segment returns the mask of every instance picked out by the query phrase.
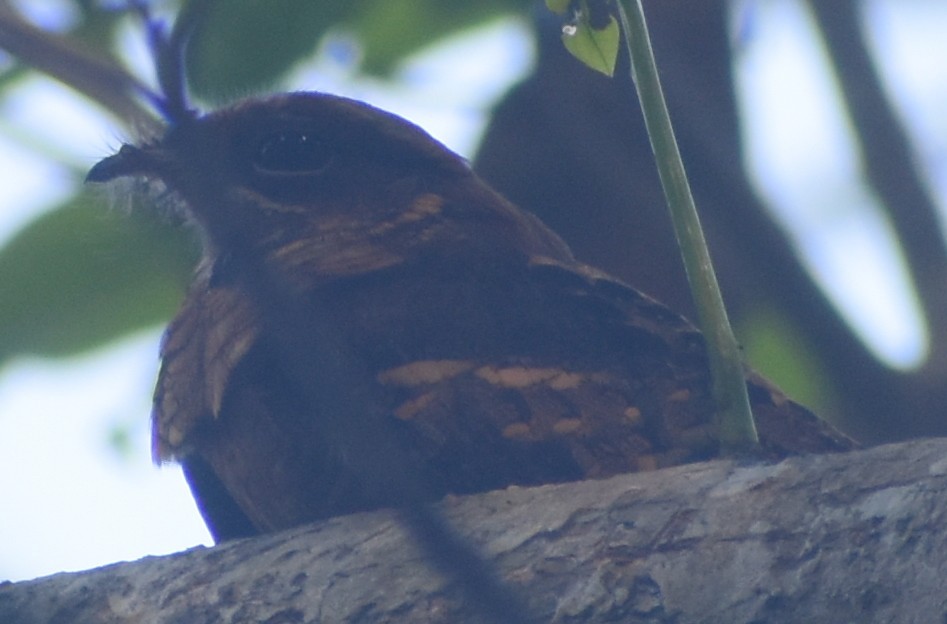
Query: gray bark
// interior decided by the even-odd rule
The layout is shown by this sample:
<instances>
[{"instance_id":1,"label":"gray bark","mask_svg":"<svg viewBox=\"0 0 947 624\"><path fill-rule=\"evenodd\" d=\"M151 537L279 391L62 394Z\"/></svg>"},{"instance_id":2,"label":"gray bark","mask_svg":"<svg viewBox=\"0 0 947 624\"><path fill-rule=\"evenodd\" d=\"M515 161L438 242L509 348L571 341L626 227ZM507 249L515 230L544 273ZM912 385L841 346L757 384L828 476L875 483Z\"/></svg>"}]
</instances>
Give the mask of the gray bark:
<instances>
[{"instance_id":1,"label":"gray bark","mask_svg":"<svg viewBox=\"0 0 947 624\"><path fill-rule=\"evenodd\" d=\"M695 622L920 623L947 622L947 438L878 447L848 454L799 457L771 465L716 461L596 481L507 490L444 501L440 506L450 521L496 563L502 576L523 594L539 622ZM96 569L0 586L0 622L15 624L58 622L138 623L143 622L478 622L459 589L430 568L400 527L395 512L383 511L340 518L273 535Z\"/></svg>"}]
</instances>

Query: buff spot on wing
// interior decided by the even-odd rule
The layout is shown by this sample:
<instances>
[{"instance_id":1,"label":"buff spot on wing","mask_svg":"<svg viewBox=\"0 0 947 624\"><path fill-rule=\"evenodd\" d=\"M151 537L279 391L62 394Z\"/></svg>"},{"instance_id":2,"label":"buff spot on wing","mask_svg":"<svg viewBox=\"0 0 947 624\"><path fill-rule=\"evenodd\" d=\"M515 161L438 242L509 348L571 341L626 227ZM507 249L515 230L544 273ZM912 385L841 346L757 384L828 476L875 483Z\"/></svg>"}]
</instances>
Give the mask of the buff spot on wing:
<instances>
[{"instance_id":1,"label":"buff spot on wing","mask_svg":"<svg viewBox=\"0 0 947 624\"><path fill-rule=\"evenodd\" d=\"M658 458L654 455L642 455L635 458L636 470L641 471L653 471L659 468Z\"/></svg>"},{"instance_id":2,"label":"buff spot on wing","mask_svg":"<svg viewBox=\"0 0 947 624\"><path fill-rule=\"evenodd\" d=\"M670 402L684 402L689 400L691 396L690 390L686 389L680 389L668 395L667 400Z\"/></svg>"},{"instance_id":3,"label":"buff spot on wing","mask_svg":"<svg viewBox=\"0 0 947 624\"><path fill-rule=\"evenodd\" d=\"M439 214L441 212L444 201L441 196L431 193L427 193L416 198L412 203L410 208L402 214L400 218L404 222L409 222L421 220L425 218Z\"/></svg>"},{"instance_id":4,"label":"buff spot on wing","mask_svg":"<svg viewBox=\"0 0 947 624\"><path fill-rule=\"evenodd\" d=\"M433 384L453 378L473 368L474 364L470 361L460 360L421 360L383 371L377 375L377 379L381 384L411 387L428 384Z\"/></svg>"},{"instance_id":5,"label":"buff spot on wing","mask_svg":"<svg viewBox=\"0 0 947 624\"><path fill-rule=\"evenodd\" d=\"M369 230L369 234L373 236L383 235L405 224L415 223L440 214L445 200L439 195L428 193L416 197L408 209L400 213L394 218L381 222Z\"/></svg>"},{"instance_id":6,"label":"buff spot on wing","mask_svg":"<svg viewBox=\"0 0 947 624\"><path fill-rule=\"evenodd\" d=\"M523 439L529 436L530 429L527 423L514 423L506 426L502 431L503 437L510 439Z\"/></svg>"},{"instance_id":7,"label":"buff spot on wing","mask_svg":"<svg viewBox=\"0 0 947 624\"><path fill-rule=\"evenodd\" d=\"M571 373L563 371L551 378L548 382L548 384L552 389L559 390L575 389L584 381L586 380L586 376L579 373Z\"/></svg>"},{"instance_id":8,"label":"buff spot on wing","mask_svg":"<svg viewBox=\"0 0 947 624\"><path fill-rule=\"evenodd\" d=\"M582 420L577 418L564 418L555 422L552 429L559 434L569 434L578 431L582 425Z\"/></svg>"},{"instance_id":9,"label":"buff spot on wing","mask_svg":"<svg viewBox=\"0 0 947 624\"><path fill-rule=\"evenodd\" d=\"M238 195L250 205L259 206L264 212L277 213L293 213L304 214L311 213L311 208L304 204L283 203L274 201L262 194L245 187L239 187L237 190Z\"/></svg>"},{"instance_id":10,"label":"buff spot on wing","mask_svg":"<svg viewBox=\"0 0 947 624\"><path fill-rule=\"evenodd\" d=\"M165 431L163 437L167 447L174 449L180 447L184 440L184 432L179 428L171 424Z\"/></svg>"},{"instance_id":11,"label":"buff spot on wing","mask_svg":"<svg viewBox=\"0 0 947 624\"><path fill-rule=\"evenodd\" d=\"M313 258L315 267L322 273L332 275L349 275L381 269L401 263L404 258L400 255L389 251L381 247L367 243L354 244L333 248L331 254L320 255Z\"/></svg>"},{"instance_id":12,"label":"buff spot on wing","mask_svg":"<svg viewBox=\"0 0 947 624\"><path fill-rule=\"evenodd\" d=\"M531 255L528 259L529 266L562 266L562 262L544 255L537 254L535 255Z\"/></svg>"},{"instance_id":13,"label":"buff spot on wing","mask_svg":"<svg viewBox=\"0 0 947 624\"><path fill-rule=\"evenodd\" d=\"M516 366L502 368L491 366L482 366L475 371L475 375L494 385L509 388L523 388L553 379L566 373L560 369L550 368L539 368Z\"/></svg>"},{"instance_id":14,"label":"buff spot on wing","mask_svg":"<svg viewBox=\"0 0 947 624\"><path fill-rule=\"evenodd\" d=\"M248 352L256 341L256 332L251 330L232 334L229 342L218 347L213 355L205 354L206 385L209 393L208 406L213 417L219 418L224 397L232 371ZM214 342L215 329L211 329L208 344Z\"/></svg>"},{"instance_id":15,"label":"buff spot on wing","mask_svg":"<svg viewBox=\"0 0 947 624\"><path fill-rule=\"evenodd\" d=\"M784 394L770 390L769 395L772 402L775 406L781 408L790 402L789 397Z\"/></svg>"},{"instance_id":16,"label":"buff spot on wing","mask_svg":"<svg viewBox=\"0 0 947 624\"><path fill-rule=\"evenodd\" d=\"M540 254L529 256L528 262L530 267L561 267L574 274L577 274L591 281L599 279L608 279L608 281L615 281L609 275L596 268L580 263L572 263L565 265L562 261Z\"/></svg>"},{"instance_id":17,"label":"buff spot on wing","mask_svg":"<svg viewBox=\"0 0 947 624\"><path fill-rule=\"evenodd\" d=\"M285 244L274 250L273 257L278 260L283 260L301 257L307 257L312 254L313 242L310 238L300 238Z\"/></svg>"},{"instance_id":18,"label":"buff spot on wing","mask_svg":"<svg viewBox=\"0 0 947 624\"><path fill-rule=\"evenodd\" d=\"M636 426L642 423L642 414L640 409L636 407L632 406L625 409L623 413L626 419L630 420L630 423Z\"/></svg>"},{"instance_id":19,"label":"buff spot on wing","mask_svg":"<svg viewBox=\"0 0 947 624\"><path fill-rule=\"evenodd\" d=\"M316 271L320 275L351 275L381 269L401 263L403 257L369 241L352 242L343 245L329 237L327 242L318 242L315 238L307 237L284 245L272 252L272 260L288 270L297 269L303 267L310 271Z\"/></svg>"},{"instance_id":20,"label":"buff spot on wing","mask_svg":"<svg viewBox=\"0 0 947 624\"><path fill-rule=\"evenodd\" d=\"M428 392L405 402L395 409L394 413L397 418L407 421L413 418L431 403L434 398L434 392Z\"/></svg>"},{"instance_id":21,"label":"buff spot on wing","mask_svg":"<svg viewBox=\"0 0 947 624\"><path fill-rule=\"evenodd\" d=\"M604 385L608 385L615 382L615 378L614 376L604 372L594 372L596 373L591 373L586 376L589 381L595 383Z\"/></svg>"}]
</instances>

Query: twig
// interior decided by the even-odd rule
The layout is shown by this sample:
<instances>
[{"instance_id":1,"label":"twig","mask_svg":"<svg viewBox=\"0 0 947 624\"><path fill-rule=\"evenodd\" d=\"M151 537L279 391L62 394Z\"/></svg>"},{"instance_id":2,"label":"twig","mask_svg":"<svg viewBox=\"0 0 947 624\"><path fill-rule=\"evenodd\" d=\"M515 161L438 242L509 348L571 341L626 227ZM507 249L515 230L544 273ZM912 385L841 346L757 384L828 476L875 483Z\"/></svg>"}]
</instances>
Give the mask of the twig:
<instances>
[{"instance_id":1,"label":"twig","mask_svg":"<svg viewBox=\"0 0 947 624\"><path fill-rule=\"evenodd\" d=\"M652 147L697 310L699 325L707 341L707 349L713 381L713 393L717 407L721 450L729 454L748 453L758 446L758 439L748 399L741 353L729 322L675 137L659 79L642 6L640 0L632 0L630 18L621 2L616 3L630 61L632 76L640 102Z\"/></svg>"}]
</instances>

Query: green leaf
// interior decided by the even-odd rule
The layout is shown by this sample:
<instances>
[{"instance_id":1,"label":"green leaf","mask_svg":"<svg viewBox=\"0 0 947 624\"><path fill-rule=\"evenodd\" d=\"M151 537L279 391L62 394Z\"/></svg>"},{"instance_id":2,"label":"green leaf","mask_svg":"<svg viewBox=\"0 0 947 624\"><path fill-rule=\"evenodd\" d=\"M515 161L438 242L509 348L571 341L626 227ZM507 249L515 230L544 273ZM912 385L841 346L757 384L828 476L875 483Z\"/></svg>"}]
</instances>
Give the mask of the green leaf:
<instances>
[{"instance_id":1,"label":"green leaf","mask_svg":"<svg viewBox=\"0 0 947 624\"><path fill-rule=\"evenodd\" d=\"M554 13L560 15L564 14L567 10L570 4L570 0L546 0L546 5L549 10Z\"/></svg>"},{"instance_id":2,"label":"green leaf","mask_svg":"<svg viewBox=\"0 0 947 624\"><path fill-rule=\"evenodd\" d=\"M33 221L0 250L0 282L3 286L3 295L0 299L0 363L19 354L62 356L74 354L119 337L128 332L163 322L171 316L181 301L196 258L196 245L185 233L170 227L149 209L137 210L129 215L108 209L102 192L83 191L65 205Z\"/></svg>"},{"instance_id":3,"label":"green leaf","mask_svg":"<svg viewBox=\"0 0 947 624\"><path fill-rule=\"evenodd\" d=\"M617 20L610 16L608 23L604 28L595 30L586 19L580 19L577 23L565 26L563 30L562 39L567 50L574 56L592 69L611 77L614 73L620 41L620 33ZM583 12L581 16L587 16L587 12Z\"/></svg>"},{"instance_id":4,"label":"green leaf","mask_svg":"<svg viewBox=\"0 0 947 624\"><path fill-rule=\"evenodd\" d=\"M738 333L748 361L761 373L773 381L791 397L814 410L818 414L829 414L833 412L835 392L828 381L831 377L827 372L825 362L820 359L819 350L807 340L806 332L794 324L788 315L769 303L757 301L740 324Z\"/></svg>"},{"instance_id":5,"label":"green leaf","mask_svg":"<svg viewBox=\"0 0 947 624\"><path fill-rule=\"evenodd\" d=\"M194 94L211 104L221 104L253 93L278 87L281 78L297 63L315 54L324 35L333 29L353 34L363 46L362 71L379 75L388 73L406 56L449 35L510 13L527 15L531 5L530 0L355 0L345 2L315 2L311 0L229 0L225 2L216 2L195 33L188 51L189 86Z\"/></svg>"},{"instance_id":6,"label":"green leaf","mask_svg":"<svg viewBox=\"0 0 947 624\"><path fill-rule=\"evenodd\" d=\"M475 2L468 0L369 0L368 5L345 24L362 40L364 46L363 71L380 75L388 74L404 58L451 35L512 13L527 15L532 3L527 0L479 0Z\"/></svg>"},{"instance_id":7,"label":"green leaf","mask_svg":"<svg viewBox=\"0 0 947 624\"><path fill-rule=\"evenodd\" d=\"M319 41L329 27L351 15L352 5L359 6L361 2L314 2L310 0L229 0L211 4L211 9L201 22L193 36L187 51L187 68L190 89L197 97L216 105L276 86L280 78L296 63L315 52Z\"/></svg>"}]
</instances>

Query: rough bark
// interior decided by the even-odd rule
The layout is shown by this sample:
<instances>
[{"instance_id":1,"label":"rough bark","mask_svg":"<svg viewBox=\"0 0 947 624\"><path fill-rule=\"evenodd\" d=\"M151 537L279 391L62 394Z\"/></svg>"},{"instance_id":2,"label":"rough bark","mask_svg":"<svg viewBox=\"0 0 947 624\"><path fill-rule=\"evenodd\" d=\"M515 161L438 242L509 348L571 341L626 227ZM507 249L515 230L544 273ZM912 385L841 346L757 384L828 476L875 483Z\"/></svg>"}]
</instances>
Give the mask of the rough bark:
<instances>
[{"instance_id":1,"label":"rough bark","mask_svg":"<svg viewBox=\"0 0 947 624\"><path fill-rule=\"evenodd\" d=\"M440 505L447 517L495 562L504 578L523 593L539 622L862 622L947 622L947 439L931 439L836 455L797 457L773 465L718 461L595 481L508 490L449 500ZM173 555L0 586L0 621L12 624L59 622L479 622L458 588L431 570L399 526L395 512L383 511L338 518L287 532Z\"/></svg>"}]
</instances>

